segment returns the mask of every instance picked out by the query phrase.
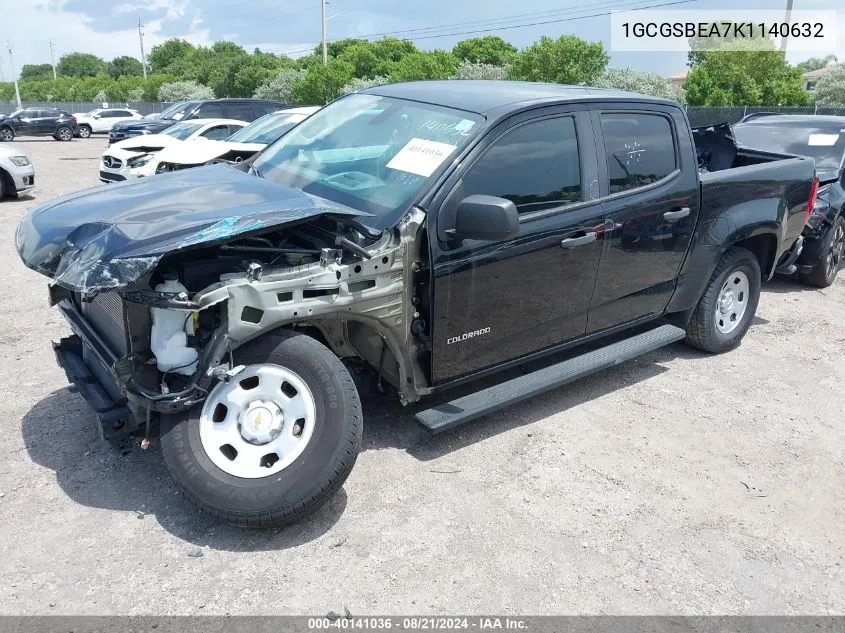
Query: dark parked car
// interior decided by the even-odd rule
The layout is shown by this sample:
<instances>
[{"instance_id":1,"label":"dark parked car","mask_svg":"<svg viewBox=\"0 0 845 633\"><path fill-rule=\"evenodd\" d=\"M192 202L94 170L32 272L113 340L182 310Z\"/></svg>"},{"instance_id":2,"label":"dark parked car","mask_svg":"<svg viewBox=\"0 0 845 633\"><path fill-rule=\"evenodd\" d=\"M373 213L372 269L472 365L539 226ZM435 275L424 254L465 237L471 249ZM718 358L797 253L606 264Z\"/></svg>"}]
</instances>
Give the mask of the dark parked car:
<instances>
[{"instance_id":1,"label":"dark parked car","mask_svg":"<svg viewBox=\"0 0 845 633\"><path fill-rule=\"evenodd\" d=\"M12 113L0 120L0 141L10 142L17 136L53 136L56 140L69 141L80 133L76 119L70 114L62 110L47 108L26 108Z\"/></svg>"},{"instance_id":2,"label":"dark parked car","mask_svg":"<svg viewBox=\"0 0 845 633\"><path fill-rule=\"evenodd\" d=\"M845 160L845 117L805 115L774 115L748 121L734 126L733 132L739 145L770 151L811 157L815 158L818 186L811 215L803 233L805 240L803 251L797 262L799 278L804 283L817 287L828 287L834 282L842 260L845 247Z\"/></svg>"},{"instance_id":3,"label":"dark parked car","mask_svg":"<svg viewBox=\"0 0 845 633\"><path fill-rule=\"evenodd\" d=\"M156 119L146 118L140 120L119 122L114 125L109 133L109 144L131 137L146 134L155 134L180 121L194 119L223 118L251 122L267 114L286 107L281 102L257 99L216 99L183 102L175 104L166 109Z\"/></svg>"},{"instance_id":4,"label":"dark parked car","mask_svg":"<svg viewBox=\"0 0 845 633\"><path fill-rule=\"evenodd\" d=\"M70 324L73 334L54 345L58 361L98 415L100 433L112 439L161 437L162 455L174 479L197 504L218 518L245 526L293 522L328 501L350 473L361 445L363 418L357 387L369 383L391 392L405 405L438 394L416 418L428 431L439 432L678 340L712 353L737 347L754 319L762 283L797 257L815 173L812 159L740 150L724 160L718 147L703 152L699 171L695 142L683 109L675 102L608 90L515 82L435 81L380 86L337 99L246 162L177 171L68 196L31 210L18 227L16 245L24 264L52 279L48 295ZM442 395L457 385L590 342L591 351L446 402Z\"/></svg>"}]
</instances>

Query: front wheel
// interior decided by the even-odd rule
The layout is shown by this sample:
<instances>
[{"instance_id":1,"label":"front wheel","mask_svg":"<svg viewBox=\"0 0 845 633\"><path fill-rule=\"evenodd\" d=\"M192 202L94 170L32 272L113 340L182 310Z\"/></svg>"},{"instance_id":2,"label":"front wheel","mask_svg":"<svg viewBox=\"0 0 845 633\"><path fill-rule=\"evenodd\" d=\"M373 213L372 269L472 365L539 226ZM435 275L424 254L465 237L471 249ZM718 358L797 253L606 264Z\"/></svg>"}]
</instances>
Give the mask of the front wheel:
<instances>
[{"instance_id":1,"label":"front wheel","mask_svg":"<svg viewBox=\"0 0 845 633\"><path fill-rule=\"evenodd\" d=\"M73 138L73 133L71 129L67 127L63 126L56 131L55 138L61 141L71 141Z\"/></svg>"},{"instance_id":2,"label":"front wheel","mask_svg":"<svg viewBox=\"0 0 845 633\"><path fill-rule=\"evenodd\" d=\"M761 285L761 272L757 258L747 249L735 247L724 254L717 265L705 290L694 311L686 330L686 342L692 346L711 353L721 353L737 347L746 333L754 317L759 301Z\"/></svg>"},{"instance_id":3,"label":"front wheel","mask_svg":"<svg viewBox=\"0 0 845 633\"><path fill-rule=\"evenodd\" d=\"M92 132L91 128L87 125L79 125L79 137L83 139L87 139L91 136Z\"/></svg>"},{"instance_id":4,"label":"front wheel","mask_svg":"<svg viewBox=\"0 0 845 633\"><path fill-rule=\"evenodd\" d=\"M247 367L226 382L218 382L204 403L177 419L161 438L163 458L172 476L183 491L202 510L232 524L253 528L293 523L326 503L344 483L355 463L361 444L363 421L360 400L351 377L341 361L326 346L305 335L281 329L258 339L235 352L235 364Z\"/></svg>"},{"instance_id":5,"label":"front wheel","mask_svg":"<svg viewBox=\"0 0 845 633\"><path fill-rule=\"evenodd\" d=\"M809 273L800 275L801 283L820 288L827 288L835 281L845 250L845 220L842 216L838 216L826 236L821 248L821 260Z\"/></svg>"},{"instance_id":6,"label":"front wheel","mask_svg":"<svg viewBox=\"0 0 845 633\"><path fill-rule=\"evenodd\" d=\"M2 127L0 130L0 141L5 142L10 142L14 140L15 135L13 129L9 127Z\"/></svg>"}]
</instances>

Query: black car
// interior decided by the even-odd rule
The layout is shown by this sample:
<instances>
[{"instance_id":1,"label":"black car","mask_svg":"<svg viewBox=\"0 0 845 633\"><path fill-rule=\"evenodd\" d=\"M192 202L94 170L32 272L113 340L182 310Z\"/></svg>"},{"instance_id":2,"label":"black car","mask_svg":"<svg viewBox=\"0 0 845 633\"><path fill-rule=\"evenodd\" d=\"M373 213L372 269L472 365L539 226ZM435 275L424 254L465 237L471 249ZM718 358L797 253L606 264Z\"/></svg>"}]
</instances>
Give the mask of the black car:
<instances>
[{"instance_id":1,"label":"black car","mask_svg":"<svg viewBox=\"0 0 845 633\"><path fill-rule=\"evenodd\" d=\"M69 141L78 136L79 130L76 119L66 111L50 108L26 108L12 113L0 119L0 141L8 142L13 140L16 136L53 136L56 140Z\"/></svg>"},{"instance_id":2,"label":"black car","mask_svg":"<svg viewBox=\"0 0 845 633\"><path fill-rule=\"evenodd\" d=\"M818 182L812 213L803 232L805 241L802 254L797 262L799 278L804 283L820 288L828 287L834 282L842 260L845 246L845 123L845 117L806 115L772 115L739 123L733 127L734 136L740 145L769 151L809 156L815 159Z\"/></svg>"},{"instance_id":3,"label":"black car","mask_svg":"<svg viewBox=\"0 0 845 633\"><path fill-rule=\"evenodd\" d=\"M56 358L98 415L102 438L161 437L162 455L179 486L208 513L239 525L261 526L295 521L326 502L349 475L361 446L363 417L356 384L385 388L406 405L432 395L431 407L416 414L425 429L437 433L683 338L708 353L737 347L754 319L762 283L797 257L815 173L812 159L763 152L709 149L701 171L695 167L698 144L678 103L611 90L513 82L433 81L381 86L343 97L317 112L256 156L233 166L215 165L163 174L69 195L30 211L18 228L15 244L25 264L52 279L48 297L69 322L74 334L54 344ZM603 345L562 362L443 400L450 388L604 337Z\"/></svg>"},{"instance_id":4,"label":"black car","mask_svg":"<svg viewBox=\"0 0 845 633\"><path fill-rule=\"evenodd\" d=\"M139 120L116 123L109 133L109 144L128 138L145 134L157 134L176 122L191 119L223 118L251 122L267 114L288 106L276 101L253 99L216 99L181 102L173 105L165 110L155 119L147 118Z\"/></svg>"}]
</instances>

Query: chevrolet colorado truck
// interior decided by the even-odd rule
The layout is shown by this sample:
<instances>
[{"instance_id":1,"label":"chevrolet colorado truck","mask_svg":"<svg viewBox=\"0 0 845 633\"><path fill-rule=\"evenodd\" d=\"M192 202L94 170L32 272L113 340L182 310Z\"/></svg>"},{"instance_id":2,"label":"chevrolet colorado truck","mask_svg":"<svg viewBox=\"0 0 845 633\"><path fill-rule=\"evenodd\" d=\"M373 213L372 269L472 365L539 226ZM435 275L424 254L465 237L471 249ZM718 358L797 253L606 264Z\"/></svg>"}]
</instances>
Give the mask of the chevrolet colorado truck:
<instances>
[{"instance_id":1,"label":"chevrolet colorado truck","mask_svg":"<svg viewBox=\"0 0 845 633\"><path fill-rule=\"evenodd\" d=\"M363 415L357 386L373 381L407 404L438 394L416 420L435 433L681 339L709 353L737 347L755 316L762 281L796 265L815 173L814 160L738 149L711 129L693 131L678 104L645 96L591 88L506 82L438 81L381 86L339 98L251 159L235 166L213 165L70 194L31 211L17 228L16 245L24 264L52 279L48 296L69 323L73 334L53 344L58 362L97 414L101 435L113 441L159 437L165 465L190 500L220 519L247 527L293 522L327 502L349 475L361 446ZM570 348L572 357L446 402L449 388Z\"/></svg>"}]
</instances>

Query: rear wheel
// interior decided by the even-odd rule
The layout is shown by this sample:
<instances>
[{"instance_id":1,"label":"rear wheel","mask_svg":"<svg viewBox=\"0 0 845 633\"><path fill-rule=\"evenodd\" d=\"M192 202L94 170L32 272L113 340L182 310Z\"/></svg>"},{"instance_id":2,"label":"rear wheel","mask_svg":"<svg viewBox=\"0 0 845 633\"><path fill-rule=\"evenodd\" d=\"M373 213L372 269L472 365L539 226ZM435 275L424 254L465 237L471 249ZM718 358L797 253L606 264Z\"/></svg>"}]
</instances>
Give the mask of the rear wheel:
<instances>
[{"instance_id":1,"label":"rear wheel","mask_svg":"<svg viewBox=\"0 0 845 633\"><path fill-rule=\"evenodd\" d=\"M838 216L826 236L821 249L821 261L809 273L800 275L801 283L820 288L830 287L835 280L840 267L845 249L845 220L842 216Z\"/></svg>"},{"instance_id":2,"label":"rear wheel","mask_svg":"<svg viewBox=\"0 0 845 633\"><path fill-rule=\"evenodd\" d=\"M686 342L695 348L714 353L725 352L738 346L751 324L759 302L761 283L761 273L759 264L753 253L743 248L735 247L723 255L716 267L687 327Z\"/></svg>"},{"instance_id":3,"label":"rear wheel","mask_svg":"<svg viewBox=\"0 0 845 633\"><path fill-rule=\"evenodd\" d=\"M11 127L0 127L0 141L5 142L11 142L14 138L15 134Z\"/></svg>"},{"instance_id":4,"label":"rear wheel","mask_svg":"<svg viewBox=\"0 0 845 633\"><path fill-rule=\"evenodd\" d=\"M363 427L361 405L352 379L341 361L321 343L303 334L282 330L264 336L236 352L235 363L247 366L242 372L214 387L205 402L179 418L161 438L163 457L173 478L191 500L204 511L233 524L251 527L290 524L320 507L332 497L349 475L359 452Z\"/></svg>"},{"instance_id":5,"label":"rear wheel","mask_svg":"<svg viewBox=\"0 0 845 633\"><path fill-rule=\"evenodd\" d=\"M92 133L90 126L86 125L79 125L79 137L85 139L90 137Z\"/></svg>"},{"instance_id":6,"label":"rear wheel","mask_svg":"<svg viewBox=\"0 0 845 633\"><path fill-rule=\"evenodd\" d=\"M55 138L61 141L71 141L73 138L73 132L69 127L63 126L56 131Z\"/></svg>"}]
</instances>

